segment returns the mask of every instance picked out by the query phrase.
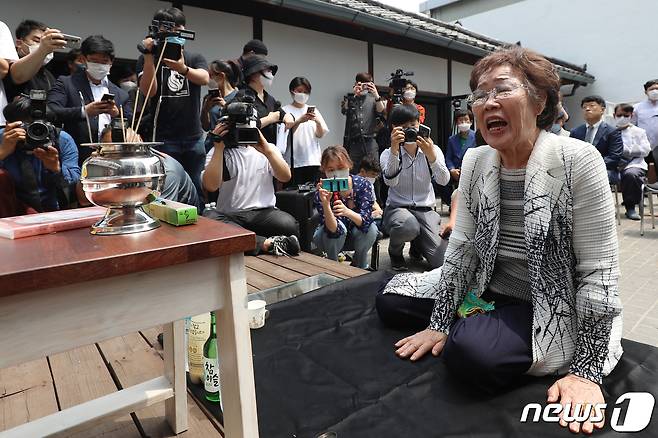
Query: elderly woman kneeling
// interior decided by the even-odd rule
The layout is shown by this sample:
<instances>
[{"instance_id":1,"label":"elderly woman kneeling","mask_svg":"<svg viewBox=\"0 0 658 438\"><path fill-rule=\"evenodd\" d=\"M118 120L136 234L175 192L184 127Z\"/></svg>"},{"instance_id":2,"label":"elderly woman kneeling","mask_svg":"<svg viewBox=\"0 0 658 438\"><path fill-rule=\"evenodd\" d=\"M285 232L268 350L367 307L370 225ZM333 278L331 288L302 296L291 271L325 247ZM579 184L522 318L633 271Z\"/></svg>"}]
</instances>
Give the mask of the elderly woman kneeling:
<instances>
[{"instance_id":1,"label":"elderly woman kneeling","mask_svg":"<svg viewBox=\"0 0 658 438\"><path fill-rule=\"evenodd\" d=\"M557 115L559 79L552 64L537 53L518 47L493 53L476 63L469 82L473 92L469 99L479 129L488 145L466 151L459 183L457 217L442 269L423 274L399 274L391 280L377 300L377 309L386 324L427 328L396 343L398 357L416 360L431 351L435 356L442 352L448 368L488 390L497 390L519 379L520 375L563 375L547 390L548 402L571 406L572 416L577 404L605 403L599 384L603 376L609 374L621 357L621 306L618 294L618 253L614 209L603 159L593 145L547 132ZM589 421L568 423L570 430L590 432L604 421L593 424Z\"/></svg>"}]
</instances>

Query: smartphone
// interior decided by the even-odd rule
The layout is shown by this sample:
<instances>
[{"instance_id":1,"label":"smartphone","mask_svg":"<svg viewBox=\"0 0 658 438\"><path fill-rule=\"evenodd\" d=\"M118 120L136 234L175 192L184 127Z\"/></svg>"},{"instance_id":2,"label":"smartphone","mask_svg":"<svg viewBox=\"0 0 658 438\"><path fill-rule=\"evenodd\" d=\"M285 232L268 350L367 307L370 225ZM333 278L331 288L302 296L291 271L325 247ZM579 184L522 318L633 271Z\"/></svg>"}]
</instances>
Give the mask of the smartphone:
<instances>
[{"instance_id":1,"label":"smartphone","mask_svg":"<svg viewBox=\"0 0 658 438\"><path fill-rule=\"evenodd\" d=\"M208 92L209 98L215 98L220 97L219 90L217 89L209 89Z\"/></svg>"},{"instance_id":2,"label":"smartphone","mask_svg":"<svg viewBox=\"0 0 658 438\"><path fill-rule=\"evenodd\" d=\"M163 58L164 58L177 61L181 58L182 50L182 46L178 44L168 42L166 45L164 52Z\"/></svg>"},{"instance_id":3,"label":"smartphone","mask_svg":"<svg viewBox=\"0 0 658 438\"><path fill-rule=\"evenodd\" d=\"M114 101L115 97L115 95L110 93L106 93L101 97L101 101L103 102Z\"/></svg>"},{"instance_id":4,"label":"smartphone","mask_svg":"<svg viewBox=\"0 0 658 438\"><path fill-rule=\"evenodd\" d=\"M315 108L315 106L311 106L309 105L307 109L307 113L309 114L313 114L315 111L316 106Z\"/></svg>"},{"instance_id":5,"label":"smartphone","mask_svg":"<svg viewBox=\"0 0 658 438\"><path fill-rule=\"evenodd\" d=\"M431 133L431 128L425 125L421 124L419 126L418 132L418 136L425 138L429 138Z\"/></svg>"},{"instance_id":6,"label":"smartphone","mask_svg":"<svg viewBox=\"0 0 658 438\"><path fill-rule=\"evenodd\" d=\"M349 178L328 178L326 179L321 179L322 189L332 192L349 191Z\"/></svg>"},{"instance_id":7,"label":"smartphone","mask_svg":"<svg viewBox=\"0 0 658 438\"><path fill-rule=\"evenodd\" d=\"M63 48L70 49L79 49L81 45L81 37L72 35L65 34L61 34L66 42L66 44Z\"/></svg>"}]
</instances>

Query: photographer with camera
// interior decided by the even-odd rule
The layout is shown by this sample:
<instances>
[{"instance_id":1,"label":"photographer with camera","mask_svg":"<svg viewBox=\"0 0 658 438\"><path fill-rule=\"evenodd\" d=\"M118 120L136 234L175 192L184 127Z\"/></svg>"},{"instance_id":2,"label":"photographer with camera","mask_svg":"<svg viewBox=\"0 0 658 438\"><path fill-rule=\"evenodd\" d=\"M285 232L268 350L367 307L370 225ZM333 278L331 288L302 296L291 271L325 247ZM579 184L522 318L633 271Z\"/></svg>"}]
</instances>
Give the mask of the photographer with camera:
<instances>
[{"instance_id":1,"label":"photographer with camera","mask_svg":"<svg viewBox=\"0 0 658 438\"><path fill-rule=\"evenodd\" d=\"M255 105L260 121L260 130L267 141L273 144L277 144L277 124L284 123L287 129L292 129L294 122L293 117L282 109L280 103L272 96L267 91L272 85L274 77L278 70L278 66L271 63L263 56L254 54L246 56L243 60L243 73L246 83L244 90L247 95L251 95L255 100Z\"/></svg>"},{"instance_id":2,"label":"photographer with camera","mask_svg":"<svg viewBox=\"0 0 658 438\"><path fill-rule=\"evenodd\" d=\"M426 110L422 105L416 103L415 100L419 86L414 82L407 79L403 88L396 89L392 87L389 87L390 99L388 100L386 114L389 115L396 101L402 104L414 106L419 110L419 120L422 125L424 123ZM410 72L407 74L414 74Z\"/></svg>"},{"instance_id":3,"label":"photographer with camera","mask_svg":"<svg viewBox=\"0 0 658 438\"><path fill-rule=\"evenodd\" d=\"M313 236L313 241L318 248L327 253L327 257L332 260L338 260L338 254L343 248L348 238L352 241L355 252L352 265L364 269L368 268L368 252L375 242L378 234L377 226L373 222L372 213L374 200L371 186L367 179L358 175L350 175L350 169L353 165L346 150L341 146L331 146L323 151L321 161L321 169L326 178L318 182L314 204L321 218L320 223Z\"/></svg>"},{"instance_id":4,"label":"photographer with camera","mask_svg":"<svg viewBox=\"0 0 658 438\"><path fill-rule=\"evenodd\" d=\"M172 7L158 10L153 17L154 24L149 29L150 34L141 43L138 48L142 53L137 62L138 84L143 94L151 99L150 113L154 115L152 140L165 143L159 149L178 160L192 179L200 195L201 189L200 175L205 162L205 153L203 134L200 119L201 87L208 84L209 78L207 62L202 55L184 50L184 45L187 37L193 38L194 33L185 30L186 18L180 9ZM164 49L162 64L156 73L156 63Z\"/></svg>"},{"instance_id":5,"label":"photographer with camera","mask_svg":"<svg viewBox=\"0 0 658 438\"><path fill-rule=\"evenodd\" d=\"M295 120L293 127L286 131L286 136L292 135L292 142L287 139L288 149L286 153L286 160L294 166L292 184L296 185L308 183L315 183L319 178L319 171L322 152L319 140L327 134L329 130L319 110L315 107L307 104L311 94L311 83L306 77L295 77L290 82L289 89L293 102L283 107L284 111L292 116ZM290 146L294 154L291 155Z\"/></svg>"},{"instance_id":6,"label":"photographer with camera","mask_svg":"<svg viewBox=\"0 0 658 438\"><path fill-rule=\"evenodd\" d=\"M209 153L210 160L202 176L204 188L210 192L219 191L216 207L205 211L204 216L227 223L235 224L256 233L256 248L247 254L257 255L262 252L269 252L278 255L297 255L301 249L297 236L299 228L297 221L289 214L277 209L272 177L283 183L289 181L291 177L290 170L277 147L268 141L255 125L257 116L250 96L238 96L226 108L227 115L220 121L212 132L214 147Z\"/></svg>"},{"instance_id":7,"label":"photographer with camera","mask_svg":"<svg viewBox=\"0 0 658 438\"><path fill-rule=\"evenodd\" d=\"M55 79L51 72L45 68L52 59L54 50L64 47L66 42L57 29L49 29L45 24L32 20L23 20L15 30L15 45L17 53L22 62L27 63L22 79L28 79L21 83L11 74L4 79L8 102L11 102L14 98L22 93L27 94L33 89L49 91L55 83ZM16 65L12 65L12 70L16 69Z\"/></svg>"},{"instance_id":8,"label":"photographer with camera","mask_svg":"<svg viewBox=\"0 0 658 438\"><path fill-rule=\"evenodd\" d=\"M359 168L362 158L369 155L375 157L379 154L378 144L375 139L377 132L377 119L383 115L385 108L384 100L379 94L370 73L362 72L356 75L353 91L353 95L346 95L341 104L341 113L346 116L346 121L344 139L344 146L347 150L353 163L352 173L358 173Z\"/></svg>"},{"instance_id":9,"label":"photographer with camera","mask_svg":"<svg viewBox=\"0 0 658 438\"><path fill-rule=\"evenodd\" d=\"M78 165L77 147L71 136L49 123L46 116L47 108L45 90L33 90L30 98L20 97L6 106L3 112L8 124L1 130L2 140L0 147L0 168L8 172L15 188L16 196L22 205L15 214L24 214L29 207L38 212L57 210L68 207L68 195L70 188L80 179L80 169Z\"/></svg>"},{"instance_id":10,"label":"photographer with camera","mask_svg":"<svg viewBox=\"0 0 658 438\"><path fill-rule=\"evenodd\" d=\"M413 105L395 105L388 119L392 127L391 146L382 153L380 159L384 182L389 188L383 220L383 228L390 237L389 253L394 270L406 270L406 264L402 252L406 242L410 242L428 261L432 268L441 267L447 241L442 242L439 234L440 215L433 209L436 203L432 180L440 185L445 185L451 180L441 149L431 141L429 129L419 123L419 112Z\"/></svg>"},{"instance_id":11,"label":"photographer with camera","mask_svg":"<svg viewBox=\"0 0 658 438\"><path fill-rule=\"evenodd\" d=\"M222 110L226 104L231 102L238 92L237 86L241 76L241 71L239 66L234 60L216 60L211 62L208 69L210 77L208 94L204 97L201 112L201 120L202 128L206 131L210 131L214 129L221 115ZM205 141L205 148L207 152L213 147L213 143L208 135Z\"/></svg>"},{"instance_id":12,"label":"photographer with camera","mask_svg":"<svg viewBox=\"0 0 658 438\"><path fill-rule=\"evenodd\" d=\"M130 118L132 114L132 105L127 93L109 80L108 75L114 59L114 47L112 43L101 35L96 35L86 38L81 45L81 52L84 58L86 69L69 76L60 76L48 95L48 105L55 115L58 122L63 123L63 129L70 134L78 146L84 143L96 143L106 125L110 124L112 118L120 115L119 106L123 107L124 116ZM80 164L91 155L92 148L80 147L78 154Z\"/></svg>"}]
</instances>

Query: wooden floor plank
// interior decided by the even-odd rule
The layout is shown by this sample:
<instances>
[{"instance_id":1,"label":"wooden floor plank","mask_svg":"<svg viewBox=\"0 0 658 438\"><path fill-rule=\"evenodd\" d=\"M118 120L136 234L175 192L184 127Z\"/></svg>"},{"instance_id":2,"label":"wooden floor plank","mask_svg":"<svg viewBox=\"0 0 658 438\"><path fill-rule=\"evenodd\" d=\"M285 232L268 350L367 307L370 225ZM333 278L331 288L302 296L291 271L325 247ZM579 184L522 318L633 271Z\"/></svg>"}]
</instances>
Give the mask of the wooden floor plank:
<instances>
[{"instance_id":1,"label":"wooden floor plank","mask_svg":"<svg viewBox=\"0 0 658 438\"><path fill-rule=\"evenodd\" d=\"M318 275L324 273L335 276L342 279L350 278L350 276L338 271L340 267L332 266L335 269L331 269L327 266L320 266L316 264L310 263L299 258L299 256L291 257L286 261L286 267L287 269L302 273L308 276ZM277 263L277 258L271 255L261 255L257 257L272 263Z\"/></svg>"},{"instance_id":2,"label":"wooden floor plank","mask_svg":"<svg viewBox=\"0 0 658 438\"><path fill-rule=\"evenodd\" d=\"M109 394L118 390L98 350L95 345L89 345L51 356L50 361L53 377L61 409L64 409ZM92 429L73 435L77 437L137 437L141 436L131 416L123 416L107 421Z\"/></svg>"},{"instance_id":3,"label":"wooden floor plank","mask_svg":"<svg viewBox=\"0 0 658 438\"><path fill-rule=\"evenodd\" d=\"M278 264L255 257L245 257L245 262L246 266L260 272L277 279L285 283L299 280L307 277L307 275L293 270L287 269L288 267L286 263Z\"/></svg>"},{"instance_id":4,"label":"wooden floor plank","mask_svg":"<svg viewBox=\"0 0 658 438\"><path fill-rule=\"evenodd\" d=\"M283 282L260 272L248 267L245 269L246 275L246 280L248 284L259 290L266 289L284 284Z\"/></svg>"},{"instance_id":5,"label":"wooden floor plank","mask_svg":"<svg viewBox=\"0 0 658 438\"><path fill-rule=\"evenodd\" d=\"M295 259L298 259L306 262L332 271L337 272L349 277L356 277L367 273L368 271L351 266L345 263L341 263L314 255L309 253L301 252L298 256L294 256Z\"/></svg>"},{"instance_id":6,"label":"wooden floor plank","mask_svg":"<svg viewBox=\"0 0 658 438\"><path fill-rule=\"evenodd\" d=\"M164 371L164 363L160 354L146 342L144 338L137 333L108 340L98 344L108 365L115 375L122 387L128 387L162 375ZM168 437L175 436L164 417L165 411L164 403L160 403L138 411L135 414L144 432L150 437ZM221 436L213 424L200 409L188 394L188 430L180 436L217 437Z\"/></svg>"},{"instance_id":7,"label":"wooden floor plank","mask_svg":"<svg viewBox=\"0 0 658 438\"><path fill-rule=\"evenodd\" d=\"M51 414L56 413L58 409L54 387L46 357L19 365L0 370L0 431L6 430Z\"/></svg>"}]
</instances>

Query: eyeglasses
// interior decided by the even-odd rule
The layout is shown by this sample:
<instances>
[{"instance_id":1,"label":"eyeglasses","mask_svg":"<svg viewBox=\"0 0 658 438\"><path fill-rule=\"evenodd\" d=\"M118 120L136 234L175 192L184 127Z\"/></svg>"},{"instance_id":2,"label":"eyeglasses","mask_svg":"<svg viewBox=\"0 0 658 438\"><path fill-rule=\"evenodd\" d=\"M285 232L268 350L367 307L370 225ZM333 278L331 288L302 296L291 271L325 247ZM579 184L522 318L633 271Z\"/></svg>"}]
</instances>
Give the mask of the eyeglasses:
<instances>
[{"instance_id":1,"label":"eyeglasses","mask_svg":"<svg viewBox=\"0 0 658 438\"><path fill-rule=\"evenodd\" d=\"M483 105L488 101L490 97L495 101L503 100L512 97L517 90L522 89L528 89L527 85L516 83L511 83L509 84L502 84L495 87L491 91L476 90L467 98L467 102L473 107Z\"/></svg>"}]
</instances>

